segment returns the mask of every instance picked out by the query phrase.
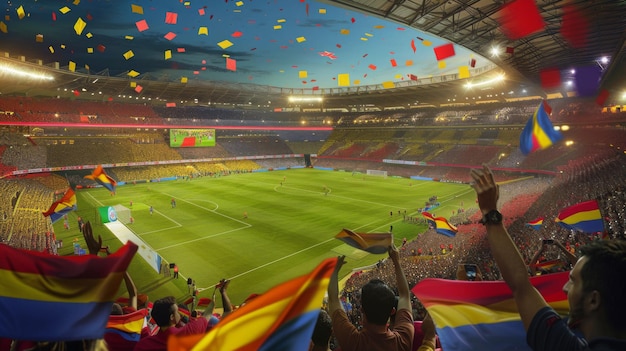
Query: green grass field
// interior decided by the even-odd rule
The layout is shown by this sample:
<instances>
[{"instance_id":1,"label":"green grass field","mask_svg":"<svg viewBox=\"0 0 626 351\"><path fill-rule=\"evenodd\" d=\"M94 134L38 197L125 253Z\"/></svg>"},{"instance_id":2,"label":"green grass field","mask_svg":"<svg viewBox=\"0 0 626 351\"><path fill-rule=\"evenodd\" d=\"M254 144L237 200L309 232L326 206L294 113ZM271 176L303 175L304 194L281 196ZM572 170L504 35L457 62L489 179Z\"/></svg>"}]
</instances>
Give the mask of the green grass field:
<instances>
[{"instance_id":1,"label":"green grass field","mask_svg":"<svg viewBox=\"0 0 626 351\"><path fill-rule=\"evenodd\" d=\"M137 255L129 269L140 293L147 293L152 300L172 294L182 300L187 296L186 276L194 278L202 292L200 296L210 296L216 283L222 278L232 279L229 293L234 304L239 304L251 293L261 293L275 285L309 271L325 258L346 254L348 263L341 272L346 274L353 268L369 265L386 256L369 254L353 249L333 237L344 228L364 232L387 232L392 224L396 244L400 245L403 238L412 239L425 230L425 226L404 222L398 210L417 217L417 211L431 195L438 195L441 206L434 212L443 215L457 209L460 203L473 204L475 196L469 185L419 181L402 178L385 178L347 172L309 169L290 170L232 175L218 178L205 178L121 186L113 197L103 188L78 191L78 211L72 214L71 230L63 230L61 220L55 226L56 235L67 243L76 238L85 246L75 223L78 215L94 224L94 231L104 239L104 244L116 249L122 244L96 219L96 206L121 204L127 207L133 200L132 215L136 222L129 226L145 243L154 249L168 262L175 262L180 268L181 279L175 280L158 275ZM60 254L71 254L71 245L65 245ZM171 197L177 200L177 208L170 207ZM148 206L154 206L154 213L150 215ZM324 186L330 190L325 196Z\"/></svg>"}]
</instances>

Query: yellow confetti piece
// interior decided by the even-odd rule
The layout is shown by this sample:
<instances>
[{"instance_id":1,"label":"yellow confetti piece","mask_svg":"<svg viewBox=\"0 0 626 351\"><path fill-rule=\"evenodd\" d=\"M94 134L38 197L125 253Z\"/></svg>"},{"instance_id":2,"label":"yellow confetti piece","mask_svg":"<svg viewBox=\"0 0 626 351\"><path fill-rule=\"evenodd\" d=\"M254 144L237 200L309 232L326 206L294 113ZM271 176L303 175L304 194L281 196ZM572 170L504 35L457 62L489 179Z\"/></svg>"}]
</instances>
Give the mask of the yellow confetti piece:
<instances>
[{"instance_id":1,"label":"yellow confetti piece","mask_svg":"<svg viewBox=\"0 0 626 351\"><path fill-rule=\"evenodd\" d=\"M406 66L412 66L414 64L413 60L407 60L405 63Z\"/></svg>"},{"instance_id":2,"label":"yellow confetti piece","mask_svg":"<svg viewBox=\"0 0 626 351\"><path fill-rule=\"evenodd\" d=\"M190 6L191 4L191 2L190 1L186 1L185 3L184 1L184 6Z\"/></svg>"},{"instance_id":3,"label":"yellow confetti piece","mask_svg":"<svg viewBox=\"0 0 626 351\"><path fill-rule=\"evenodd\" d=\"M274 30L278 30L282 29L282 26L280 25L274 25L273 28Z\"/></svg>"},{"instance_id":4,"label":"yellow confetti piece","mask_svg":"<svg viewBox=\"0 0 626 351\"><path fill-rule=\"evenodd\" d=\"M93 36L94 35L90 32L89 31L86 35L87 38L92 38Z\"/></svg>"},{"instance_id":5,"label":"yellow confetti piece","mask_svg":"<svg viewBox=\"0 0 626 351\"><path fill-rule=\"evenodd\" d=\"M346 29L341 29L340 32L340 34L345 35L346 35L350 34L350 30Z\"/></svg>"},{"instance_id":6,"label":"yellow confetti piece","mask_svg":"<svg viewBox=\"0 0 626 351\"><path fill-rule=\"evenodd\" d=\"M36 37L36 42L41 42L39 43L43 42L44 38L43 34L37 34Z\"/></svg>"},{"instance_id":7,"label":"yellow confetti piece","mask_svg":"<svg viewBox=\"0 0 626 351\"><path fill-rule=\"evenodd\" d=\"M359 80L355 80L353 83L353 85L360 85L361 81Z\"/></svg>"},{"instance_id":8,"label":"yellow confetti piece","mask_svg":"<svg viewBox=\"0 0 626 351\"><path fill-rule=\"evenodd\" d=\"M66 45L64 44L62 44L60 45L61 49L65 49L66 47Z\"/></svg>"},{"instance_id":9,"label":"yellow confetti piece","mask_svg":"<svg viewBox=\"0 0 626 351\"><path fill-rule=\"evenodd\" d=\"M373 37L373 34L368 33L364 33L365 35L365 36L369 37Z\"/></svg>"},{"instance_id":10,"label":"yellow confetti piece","mask_svg":"<svg viewBox=\"0 0 626 351\"><path fill-rule=\"evenodd\" d=\"M129 50L123 54L124 58L127 60L128 60L133 57L134 57L134 52L131 50Z\"/></svg>"},{"instance_id":11,"label":"yellow confetti piece","mask_svg":"<svg viewBox=\"0 0 626 351\"><path fill-rule=\"evenodd\" d=\"M135 38L133 36L127 35L124 37L126 40L132 40Z\"/></svg>"},{"instance_id":12,"label":"yellow confetti piece","mask_svg":"<svg viewBox=\"0 0 626 351\"><path fill-rule=\"evenodd\" d=\"M385 27L382 25L377 25L373 27L376 29L382 29Z\"/></svg>"},{"instance_id":13,"label":"yellow confetti piece","mask_svg":"<svg viewBox=\"0 0 626 351\"><path fill-rule=\"evenodd\" d=\"M225 58L230 58L230 55L228 54L222 54L222 57Z\"/></svg>"},{"instance_id":14,"label":"yellow confetti piece","mask_svg":"<svg viewBox=\"0 0 626 351\"><path fill-rule=\"evenodd\" d=\"M181 77L181 83L186 84L188 82L188 78L186 77Z\"/></svg>"},{"instance_id":15,"label":"yellow confetti piece","mask_svg":"<svg viewBox=\"0 0 626 351\"><path fill-rule=\"evenodd\" d=\"M130 87L133 88L135 88L137 86L137 82L131 81L130 83Z\"/></svg>"},{"instance_id":16,"label":"yellow confetti piece","mask_svg":"<svg viewBox=\"0 0 626 351\"><path fill-rule=\"evenodd\" d=\"M423 45L428 47L432 45L432 42L428 40L423 40L422 43Z\"/></svg>"},{"instance_id":17,"label":"yellow confetti piece","mask_svg":"<svg viewBox=\"0 0 626 351\"><path fill-rule=\"evenodd\" d=\"M446 68L446 62L443 60L439 61L438 62L438 67L439 69L443 69Z\"/></svg>"},{"instance_id":18,"label":"yellow confetti piece","mask_svg":"<svg viewBox=\"0 0 626 351\"><path fill-rule=\"evenodd\" d=\"M76 63L72 61L69 61L68 68L69 71L74 72L75 72L76 67Z\"/></svg>"},{"instance_id":19,"label":"yellow confetti piece","mask_svg":"<svg viewBox=\"0 0 626 351\"><path fill-rule=\"evenodd\" d=\"M359 39L363 41L368 41L368 38L362 37Z\"/></svg>"},{"instance_id":20,"label":"yellow confetti piece","mask_svg":"<svg viewBox=\"0 0 626 351\"><path fill-rule=\"evenodd\" d=\"M86 64L84 66L86 70L90 70L90 66Z\"/></svg>"},{"instance_id":21,"label":"yellow confetti piece","mask_svg":"<svg viewBox=\"0 0 626 351\"><path fill-rule=\"evenodd\" d=\"M242 1L238 1L234 4L239 7L240 7L244 5L244 2Z\"/></svg>"},{"instance_id":22,"label":"yellow confetti piece","mask_svg":"<svg viewBox=\"0 0 626 351\"><path fill-rule=\"evenodd\" d=\"M59 13L66 14L72 10L69 7L65 6L59 9Z\"/></svg>"},{"instance_id":23,"label":"yellow confetti piece","mask_svg":"<svg viewBox=\"0 0 626 351\"><path fill-rule=\"evenodd\" d=\"M349 74L339 74L338 77L337 82L338 80L338 86L349 86L350 84L350 78Z\"/></svg>"},{"instance_id":24,"label":"yellow confetti piece","mask_svg":"<svg viewBox=\"0 0 626 351\"><path fill-rule=\"evenodd\" d=\"M94 51L95 50L91 47L88 47L87 49L87 53L92 54Z\"/></svg>"},{"instance_id":25,"label":"yellow confetti piece","mask_svg":"<svg viewBox=\"0 0 626 351\"><path fill-rule=\"evenodd\" d=\"M217 44L220 48L225 49L226 49L234 45L233 43L228 40L223 40Z\"/></svg>"},{"instance_id":26,"label":"yellow confetti piece","mask_svg":"<svg viewBox=\"0 0 626 351\"><path fill-rule=\"evenodd\" d=\"M232 11L235 13L241 13L241 10L237 9Z\"/></svg>"},{"instance_id":27,"label":"yellow confetti piece","mask_svg":"<svg viewBox=\"0 0 626 351\"><path fill-rule=\"evenodd\" d=\"M8 33L8 28L6 24L5 23L0 21L0 31L4 33Z\"/></svg>"},{"instance_id":28,"label":"yellow confetti piece","mask_svg":"<svg viewBox=\"0 0 626 351\"><path fill-rule=\"evenodd\" d=\"M298 43L301 43L307 40L306 39L305 37L297 37L296 40Z\"/></svg>"},{"instance_id":29,"label":"yellow confetti piece","mask_svg":"<svg viewBox=\"0 0 626 351\"><path fill-rule=\"evenodd\" d=\"M74 0L73 5L78 6L80 4L80 0Z\"/></svg>"},{"instance_id":30,"label":"yellow confetti piece","mask_svg":"<svg viewBox=\"0 0 626 351\"><path fill-rule=\"evenodd\" d=\"M382 83L384 89L390 89L395 88L395 86L394 82L390 81L387 81Z\"/></svg>"},{"instance_id":31,"label":"yellow confetti piece","mask_svg":"<svg viewBox=\"0 0 626 351\"><path fill-rule=\"evenodd\" d=\"M198 28L198 35L208 35L208 27L203 26Z\"/></svg>"},{"instance_id":32,"label":"yellow confetti piece","mask_svg":"<svg viewBox=\"0 0 626 351\"><path fill-rule=\"evenodd\" d=\"M82 33L87 24L83 19L79 17L76 21L74 25L74 29L76 33L76 34L80 36Z\"/></svg>"},{"instance_id":33,"label":"yellow confetti piece","mask_svg":"<svg viewBox=\"0 0 626 351\"><path fill-rule=\"evenodd\" d=\"M49 46L49 50L53 55L55 51L53 47L53 46Z\"/></svg>"},{"instance_id":34,"label":"yellow confetti piece","mask_svg":"<svg viewBox=\"0 0 626 351\"><path fill-rule=\"evenodd\" d=\"M306 71L299 71L299 77L300 79L307 78L308 76L308 72Z\"/></svg>"},{"instance_id":35,"label":"yellow confetti piece","mask_svg":"<svg viewBox=\"0 0 626 351\"><path fill-rule=\"evenodd\" d=\"M401 74L397 74L393 77L396 79L401 79L402 77L402 75Z\"/></svg>"},{"instance_id":36,"label":"yellow confetti piece","mask_svg":"<svg viewBox=\"0 0 626 351\"><path fill-rule=\"evenodd\" d=\"M139 5L131 4L131 12L134 13L139 14L144 14L143 7Z\"/></svg>"},{"instance_id":37,"label":"yellow confetti piece","mask_svg":"<svg viewBox=\"0 0 626 351\"><path fill-rule=\"evenodd\" d=\"M24 6L19 6L16 10L18 17L20 20L24 18L25 16L25 11L23 7Z\"/></svg>"},{"instance_id":38,"label":"yellow confetti piece","mask_svg":"<svg viewBox=\"0 0 626 351\"><path fill-rule=\"evenodd\" d=\"M134 78L135 77L136 77L140 75L140 73L134 70L132 70L128 72L127 75Z\"/></svg>"},{"instance_id":39,"label":"yellow confetti piece","mask_svg":"<svg viewBox=\"0 0 626 351\"><path fill-rule=\"evenodd\" d=\"M286 71L284 70L279 70L279 73L283 73Z\"/></svg>"},{"instance_id":40,"label":"yellow confetti piece","mask_svg":"<svg viewBox=\"0 0 626 351\"><path fill-rule=\"evenodd\" d=\"M468 66L460 66L459 69L459 79L469 78L470 77L470 73L469 68Z\"/></svg>"},{"instance_id":41,"label":"yellow confetti piece","mask_svg":"<svg viewBox=\"0 0 626 351\"><path fill-rule=\"evenodd\" d=\"M277 23L285 23L286 21L286 19L279 19L278 18Z\"/></svg>"},{"instance_id":42,"label":"yellow confetti piece","mask_svg":"<svg viewBox=\"0 0 626 351\"><path fill-rule=\"evenodd\" d=\"M165 60L171 59L172 57L172 50L167 50L164 52L164 56Z\"/></svg>"},{"instance_id":43,"label":"yellow confetti piece","mask_svg":"<svg viewBox=\"0 0 626 351\"><path fill-rule=\"evenodd\" d=\"M321 8L318 10L319 14L326 14L327 12L327 10L325 8Z\"/></svg>"}]
</instances>

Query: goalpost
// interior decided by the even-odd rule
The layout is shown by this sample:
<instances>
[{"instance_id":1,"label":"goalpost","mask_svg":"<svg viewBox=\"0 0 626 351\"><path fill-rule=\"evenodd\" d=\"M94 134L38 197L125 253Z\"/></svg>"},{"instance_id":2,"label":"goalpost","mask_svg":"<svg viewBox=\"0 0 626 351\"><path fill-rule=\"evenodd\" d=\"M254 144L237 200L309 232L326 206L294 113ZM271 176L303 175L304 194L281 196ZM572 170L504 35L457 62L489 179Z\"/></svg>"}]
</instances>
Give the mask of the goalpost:
<instances>
[{"instance_id":1,"label":"goalpost","mask_svg":"<svg viewBox=\"0 0 626 351\"><path fill-rule=\"evenodd\" d=\"M131 210L128 208L122 205L117 205L113 206L114 209L117 216L117 220L125 225L130 223L131 222L130 217L131 219Z\"/></svg>"},{"instance_id":2,"label":"goalpost","mask_svg":"<svg viewBox=\"0 0 626 351\"><path fill-rule=\"evenodd\" d=\"M387 171L377 170L367 170L366 173L367 175L376 176L380 176L386 178L387 178Z\"/></svg>"}]
</instances>

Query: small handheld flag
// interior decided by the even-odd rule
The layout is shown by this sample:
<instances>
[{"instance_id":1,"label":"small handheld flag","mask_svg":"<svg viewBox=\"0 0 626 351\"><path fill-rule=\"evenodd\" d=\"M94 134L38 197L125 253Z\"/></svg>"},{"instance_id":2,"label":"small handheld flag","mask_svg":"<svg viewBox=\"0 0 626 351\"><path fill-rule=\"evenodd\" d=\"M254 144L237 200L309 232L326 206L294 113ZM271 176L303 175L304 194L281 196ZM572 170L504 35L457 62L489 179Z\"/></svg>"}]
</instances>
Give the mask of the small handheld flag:
<instances>
[{"instance_id":1,"label":"small handheld flag","mask_svg":"<svg viewBox=\"0 0 626 351\"><path fill-rule=\"evenodd\" d=\"M374 254L382 254L387 252L392 243L392 233L357 233L348 229L344 229L334 237L341 240L347 244L355 248Z\"/></svg>"},{"instance_id":2,"label":"small handheld flag","mask_svg":"<svg viewBox=\"0 0 626 351\"><path fill-rule=\"evenodd\" d=\"M550 120L546 110L549 109L546 102L541 102L533 116L529 119L520 136L520 150L525 155L538 150L545 149L562 139L562 135L559 131L555 130Z\"/></svg>"},{"instance_id":3,"label":"small handheld flag","mask_svg":"<svg viewBox=\"0 0 626 351\"><path fill-rule=\"evenodd\" d=\"M115 192L115 188L117 183L114 179L107 175L101 165L98 165L94 170L92 174L84 177L86 179L90 179L95 181L106 188L111 192Z\"/></svg>"}]
</instances>

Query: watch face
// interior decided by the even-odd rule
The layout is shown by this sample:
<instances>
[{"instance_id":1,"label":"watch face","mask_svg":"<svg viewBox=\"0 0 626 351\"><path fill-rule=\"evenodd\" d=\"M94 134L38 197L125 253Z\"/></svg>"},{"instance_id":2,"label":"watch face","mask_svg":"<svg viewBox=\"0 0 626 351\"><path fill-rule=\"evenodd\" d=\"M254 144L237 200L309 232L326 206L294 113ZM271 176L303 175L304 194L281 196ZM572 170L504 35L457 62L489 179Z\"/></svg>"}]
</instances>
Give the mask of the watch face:
<instances>
[{"instance_id":1,"label":"watch face","mask_svg":"<svg viewBox=\"0 0 626 351\"><path fill-rule=\"evenodd\" d=\"M491 211L487 214L488 220L488 222L493 223L500 223L502 220L502 215L497 211Z\"/></svg>"}]
</instances>

